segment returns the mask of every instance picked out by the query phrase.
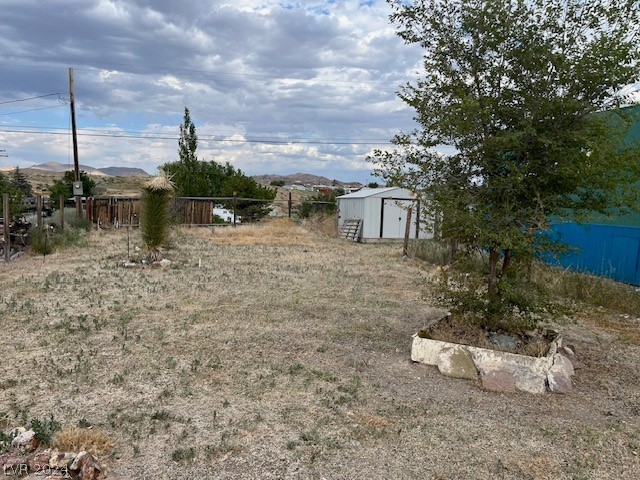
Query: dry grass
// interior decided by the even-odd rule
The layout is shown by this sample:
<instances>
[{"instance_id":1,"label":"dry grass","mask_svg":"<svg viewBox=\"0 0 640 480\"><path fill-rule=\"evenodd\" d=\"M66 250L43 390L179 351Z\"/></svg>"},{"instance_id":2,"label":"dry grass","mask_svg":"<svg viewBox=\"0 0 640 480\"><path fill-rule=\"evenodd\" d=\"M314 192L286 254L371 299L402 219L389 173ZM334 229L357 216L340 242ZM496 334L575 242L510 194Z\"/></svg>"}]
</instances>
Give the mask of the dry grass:
<instances>
[{"instance_id":1,"label":"dry grass","mask_svg":"<svg viewBox=\"0 0 640 480\"><path fill-rule=\"evenodd\" d=\"M110 454L113 448L112 441L104 433L97 429L77 428L67 428L55 433L52 439L52 446L62 451L69 451L74 452L87 451L98 456L104 456Z\"/></svg>"},{"instance_id":2,"label":"dry grass","mask_svg":"<svg viewBox=\"0 0 640 480\"><path fill-rule=\"evenodd\" d=\"M297 225L291 219L272 219L257 224L241 225L235 228L230 226L218 227L214 227L213 234L211 237L212 241L217 244L236 245L310 245L314 243L313 238L309 231Z\"/></svg>"},{"instance_id":3,"label":"dry grass","mask_svg":"<svg viewBox=\"0 0 640 480\"><path fill-rule=\"evenodd\" d=\"M0 317L5 334L0 336L0 417L8 428L53 415L66 429L84 419L113 442L113 453L100 455L109 479L254 478L640 478L640 432L637 421L640 410L639 346L620 341L619 335L578 317L558 327L586 366L576 376L573 396L498 395L483 391L471 382L442 377L435 368L409 362L410 336L443 313L429 305L430 274L416 261L402 261L398 245L361 245L321 236L289 222L266 223L232 230L181 229L177 234L169 268L122 268L127 255L126 230L93 231L85 247L62 250L45 258L25 256L7 266L0 263ZM133 232L132 249L140 244L139 232ZM531 458L540 469L529 469Z\"/></svg>"}]
</instances>

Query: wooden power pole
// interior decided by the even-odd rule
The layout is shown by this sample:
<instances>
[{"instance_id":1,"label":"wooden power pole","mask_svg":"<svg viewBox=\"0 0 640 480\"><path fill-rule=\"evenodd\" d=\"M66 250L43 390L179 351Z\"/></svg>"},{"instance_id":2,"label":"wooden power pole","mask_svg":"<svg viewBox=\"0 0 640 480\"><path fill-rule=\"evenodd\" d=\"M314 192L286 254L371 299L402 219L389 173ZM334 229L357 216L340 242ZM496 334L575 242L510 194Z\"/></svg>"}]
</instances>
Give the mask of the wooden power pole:
<instances>
[{"instance_id":1,"label":"wooden power pole","mask_svg":"<svg viewBox=\"0 0 640 480\"><path fill-rule=\"evenodd\" d=\"M76 126L74 92L74 87L73 68L69 68L69 81L70 103L72 130L74 161L74 191L77 217L80 221L82 218L82 210L81 195L76 194L78 190L77 186L82 185L80 177L78 153L77 135Z\"/></svg>"}]
</instances>

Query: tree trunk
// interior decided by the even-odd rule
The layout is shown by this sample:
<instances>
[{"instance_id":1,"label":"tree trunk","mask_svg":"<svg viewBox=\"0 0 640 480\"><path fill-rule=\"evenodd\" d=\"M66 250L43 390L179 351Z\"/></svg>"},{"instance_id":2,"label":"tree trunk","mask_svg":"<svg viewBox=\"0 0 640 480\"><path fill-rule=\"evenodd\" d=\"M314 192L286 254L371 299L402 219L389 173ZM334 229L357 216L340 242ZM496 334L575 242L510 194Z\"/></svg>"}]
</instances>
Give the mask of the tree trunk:
<instances>
[{"instance_id":1,"label":"tree trunk","mask_svg":"<svg viewBox=\"0 0 640 480\"><path fill-rule=\"evenodd\" d=\"M510 265L512 256L512 252L510 249L506 249L504 253L504 257L501 270L501 276L505 276L506 273Z\"/></svg>"},{"instance_id":2,"label":"tree trunk","mask_svg":"<svg viewBox=\"0 0 640 480\"><path fill-rule=\"evenodd\" d=\"M456 254L457 256L458 244L457 239L453 238L451 239L450 240L450 255L449 264L452 264L455 260Z\"/></svg>"},{"instance_id":3,"label":"tree trunk","mask_svg":"<svg viewBox=\"0 0 640 480\"><path fill-rule=\"evenodd\" d=\"M490 299L495 295L496 291L497 272L498 252L494 247L490 247L489 254L489 269L488 294Z\"/></svg>"}]
</instances>

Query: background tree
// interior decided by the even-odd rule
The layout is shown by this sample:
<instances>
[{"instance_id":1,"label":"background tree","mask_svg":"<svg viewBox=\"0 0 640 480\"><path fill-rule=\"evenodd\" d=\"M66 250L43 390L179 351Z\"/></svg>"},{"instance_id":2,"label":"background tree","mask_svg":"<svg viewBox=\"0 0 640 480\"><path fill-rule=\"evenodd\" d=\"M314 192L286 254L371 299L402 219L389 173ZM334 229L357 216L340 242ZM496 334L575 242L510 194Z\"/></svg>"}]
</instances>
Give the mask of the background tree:
<instances>
[{"instance_id":1,"label":"background tree","mask_svg":"<svg viewBox=\"0 0 640 480\"><path fill-rule=\"evenodd\" d=\"M23 210L22 201L23 196L22 192L16 189L12 183L11 179L0 172L0 218L3 214L3 194L7 192L10 196L10 213L12 218L20 216Z\"/></svg>"},{"instance_id":2,"label":"background tree","mask_svg":"<svg viewBox=\"0 0 640 480\"><path fill-rule=\"evenodd\" d=\"M11 172L9 180L11 187L15 190L19 191L24 197L28 197L32 195L32 187L26 175L20 171L19 167L17 165L14 170Z\"/></svg>"},{"instance_id":3,"label":"background tree","mask_svg":"<svg viewBox=\"0 0 640 480\"><path fill-rule=\"evenodd\" d=\"M536 232L547 228L550 214L583 219L588 212L621 213L638 205L637 181L640 177L638 150L620 141L629 123L628 110L613 110L618 106L614 94L622 87L637 80L639 17L638 1L582 0L421 0L412 2L388 0L394 10L390 20L397 25L400 38L423 47L424 78L403 87L399 98L415 109L416 130L399 134L393 139L396 149L390 152L376 151L374 157L380 164L379 174L388 184L408 187L427 198L431 216L439 215L442 237L489 250L485 318L496 318L511 310L516 300L509 296L525 264L545 247L544 242L536 242ZM447 155L436 153L435 147L442 144L453 145L458 153Z\"/></svg>"},{"instance_id":4,"label":"background tree","mask_svg":"<svg viewBox=\"0 0 640 480\"><path fill-rule=\"evenodd\" d=\"M180 126L179 152L179 161L166 163L160 168L171 180L175 187L176 197L231 197L235 191L238 197L272 200L277 192L270 188L261 186L252 178L243 174L241 170L235 168L227 162L223 164L212 161L207 162L198 160L196 153L197 147L197 137L196 128L191 120L189 111L186 107L183 122ZM266 203L256 203L240 201L237 206L238 213L246 217L259 218L267 214L269 209ZM231 202L224 205L231 208Z\"/></svg>"},{"instance_id":5,"label":"background tree","mask_svg":"<svg viewBox=\"0 0 640 480\"><path fill-rule=\"evenodd\" d=\"M73 196L73 184L75 181L75 176L73 171L66 171L61 179L55 179L50 189L50 195L52 199L57 200L61 195L66 199ZM96 183L86 172L81 171L80 176L83 186L83 195L87 197L95 195ZM57 204L54 200L54 205L58 205Z\"/></svg>"}]
</instances>

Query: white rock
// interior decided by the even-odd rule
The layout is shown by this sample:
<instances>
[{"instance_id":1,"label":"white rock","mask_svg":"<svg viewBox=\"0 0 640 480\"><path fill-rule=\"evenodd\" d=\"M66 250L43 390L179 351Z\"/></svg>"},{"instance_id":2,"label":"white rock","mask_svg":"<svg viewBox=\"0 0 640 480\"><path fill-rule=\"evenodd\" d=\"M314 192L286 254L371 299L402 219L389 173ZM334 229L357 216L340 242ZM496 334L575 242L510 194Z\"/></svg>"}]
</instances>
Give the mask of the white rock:
<instances>
[{"instance_id":1,"label":"white rock","mask_svg":"<svg viewBox=\"0 0 640 480\"><path fill-rule=\"evenodd\" d=\"M163 259L158 262L157 263L163 268L165 268L171 265L171 261L167 259Z\"/></svg>"},{"instance_id":2,"label":"white rock","mask_svg":"<svg viewBox=\"0 0 640 480\"><path fill-rule=\"evenodd\" d=\"M576 373L572 363L569 358L568 358L563 355L559 354L555 354L553 357L553 365L559 365L565 369L570 376L572 376Z\"/></svg>"},{"instance_id":3,"label":"white rock","mask_svg":"<svg viewBox=\"0 0 640 480\"><path fill-rule=\"evenodd\" d=\"M26 452L30 452L36 449L40 443L36 436L35 430L29 429L31 430L24 431L18 435L13 439L11 444L13 448L16 448Z\"/></svg>"}]
</instances>

